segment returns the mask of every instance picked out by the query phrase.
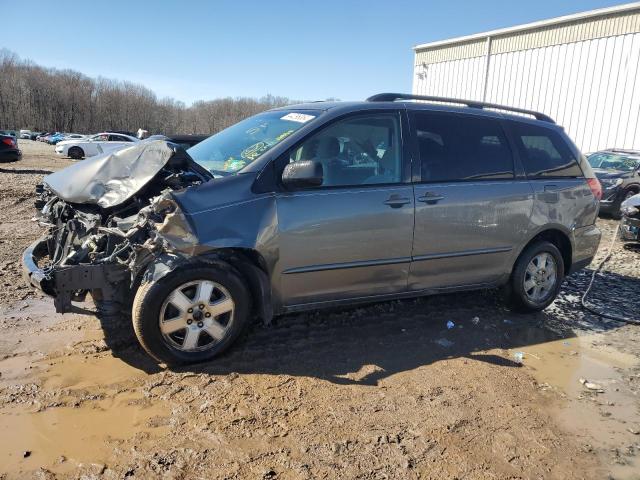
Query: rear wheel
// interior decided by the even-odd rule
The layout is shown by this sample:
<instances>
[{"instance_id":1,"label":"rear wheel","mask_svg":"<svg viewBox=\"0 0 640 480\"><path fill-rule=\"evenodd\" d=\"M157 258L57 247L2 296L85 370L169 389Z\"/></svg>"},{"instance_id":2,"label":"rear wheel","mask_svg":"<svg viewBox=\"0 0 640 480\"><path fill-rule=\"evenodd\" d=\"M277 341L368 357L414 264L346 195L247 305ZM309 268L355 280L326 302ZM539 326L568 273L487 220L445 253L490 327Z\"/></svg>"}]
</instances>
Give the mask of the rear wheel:
<instances>
[{"instance_id":1,"label":"rear wheel","mask_svg":"<svg viewBox=\"0 0 640 480\"><path fill-rule=\"evenodd\" d=\"M528 246L522 253L515 264L508 289L509 301L514 308L521 311L529 312L542 310L552 303L558 294L564 274L564 264L561 253L556 246L549 242L541 241Z\"/></svg>"},{"instance_id":2,"label":"rear wheel","mask_svg":"<svg viewBox=\"0 0 640 480\"><path fill-rule=\"evenodd\" d=\"M133 306L133 325L138 339L145 350L157 360L170 364L187 364L209 360L226 350L242 332L249 322L250 298L248 291L239 275L231 269L204 266L176 270L157 281L144 284L138 289Z\"/></svg>"},{"instance_id":3,"label":"rear wheel","mask_svg":"<svg viewBox=\"0 0 640 480\"><path fill-rule=\"evenodd\" d=\"M73 159L78 160L82 159L85 155L83 150L79 147L71 147L68 152L68 156Z\"/></svg>"}]
</instances>

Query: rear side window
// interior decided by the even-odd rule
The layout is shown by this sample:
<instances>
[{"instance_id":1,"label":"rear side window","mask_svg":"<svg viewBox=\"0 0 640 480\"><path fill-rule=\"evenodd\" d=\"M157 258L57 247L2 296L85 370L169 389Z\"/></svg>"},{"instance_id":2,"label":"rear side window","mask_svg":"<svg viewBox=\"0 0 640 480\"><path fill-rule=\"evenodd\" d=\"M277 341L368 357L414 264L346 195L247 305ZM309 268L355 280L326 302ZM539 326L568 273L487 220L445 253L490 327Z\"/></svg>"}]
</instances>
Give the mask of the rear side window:
<instances>
[{"instance_id":1,"label":"rear side window","mask_svg":"<svg viewBox=\"0 0 640 480\"><path fill-rule=\"evenodd\" d=\"M583 174L574 156L569 148L558 133L546 128L528 124L514 123L513 125L515 140L528 178L557 177L579 177Z\"/></svg>"},{"instance_id":2,"label":"rear side window","mask_svg":"<svg viewBox=\"0 0 640 480\"><path fill-rule=\"evenodd\" d=\"M422 181L433 182L487 180L496 179L510 179L514 177L512 154L504 133L498 121L492 119L427 112L412 112L412 124L419 151Z\"/></svg>"}]
</instances>

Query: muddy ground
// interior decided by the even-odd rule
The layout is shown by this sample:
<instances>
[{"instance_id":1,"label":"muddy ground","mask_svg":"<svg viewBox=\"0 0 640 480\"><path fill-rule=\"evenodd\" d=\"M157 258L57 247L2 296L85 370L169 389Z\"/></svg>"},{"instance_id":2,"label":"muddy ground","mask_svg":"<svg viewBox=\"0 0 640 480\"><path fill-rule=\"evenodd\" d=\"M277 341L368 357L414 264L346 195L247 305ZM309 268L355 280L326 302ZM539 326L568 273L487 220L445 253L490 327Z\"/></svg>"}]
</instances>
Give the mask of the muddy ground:
<instances>
[{"instance_id":1,"label":"muddy ground","mask_svg":"<svg viewBox=\"0 0 640 480\"><path fill-rule=\"evenodd\" d=\"M566 279L560 298L544 313L520 316L504 309L496 292L477 292L377 304L361 308L284 316L269 327L257 325L224 357L209 364L170 371L152 362L138 347L127 322L105 334L93 315L55 315L52 303L22 284L19 258L23 249L40 234L40 228L31 222L34 185L47 173L72 163L55 157L51 146L21 140L24 156L21 162L0 165L0 441L0 478L258 478L269 479L326 478L477 478L640 479L640 327L605 320L581 309L578 301L589 280L591 269ZM601 309L640 317L640 250L617 246L613 257L596 281L592 297ZM607 219L598 221L605 235L598 257L603 256L617 222ZM595 391L579 382L588 379Z\"/></svg>"}]
</instances>

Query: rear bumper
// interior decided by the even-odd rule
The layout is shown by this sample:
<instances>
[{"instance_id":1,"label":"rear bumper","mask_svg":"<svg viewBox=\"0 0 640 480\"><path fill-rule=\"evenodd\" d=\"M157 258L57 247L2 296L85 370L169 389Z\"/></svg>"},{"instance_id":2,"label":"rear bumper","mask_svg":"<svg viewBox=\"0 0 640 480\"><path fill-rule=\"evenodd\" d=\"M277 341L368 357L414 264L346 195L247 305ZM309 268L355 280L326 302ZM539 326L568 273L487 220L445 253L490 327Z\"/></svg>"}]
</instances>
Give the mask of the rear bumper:
<instances>
[{"instance_id":1,"label":"rear bumper","mask_svg":"<svg viewBox=\"0 0 640 480\"><path fill-rule=\"evenodd\" d=\"M597 251L601 238L601 233L595 224L583 227L577 228L573 231L573 241L572 264L569 270L569 274L573 273L585 267L590 264Z\"/></svg>"},{"instance_id":2,"label":"rear bumper","mask_svg":"<svg viewBox=\"0 0 640 480\"><path fill-rule=\"evenodd\" d=\"M15 161L20 160L22 154L21 150L17 149L12 149L10 150L4 150L0 151L0 161Z\"/></svg>"},{"instance_id":3,"label":"rear bumper","mask_svg":"<svg viewBox=\"0 0 640 480\"><path fill-rule=\"evenodd\" d=\"M624 216L621 221L619 234L620 238L624 241L631 242L640 242L640 218L631 218Z\"/></svg>"}]
</instances>

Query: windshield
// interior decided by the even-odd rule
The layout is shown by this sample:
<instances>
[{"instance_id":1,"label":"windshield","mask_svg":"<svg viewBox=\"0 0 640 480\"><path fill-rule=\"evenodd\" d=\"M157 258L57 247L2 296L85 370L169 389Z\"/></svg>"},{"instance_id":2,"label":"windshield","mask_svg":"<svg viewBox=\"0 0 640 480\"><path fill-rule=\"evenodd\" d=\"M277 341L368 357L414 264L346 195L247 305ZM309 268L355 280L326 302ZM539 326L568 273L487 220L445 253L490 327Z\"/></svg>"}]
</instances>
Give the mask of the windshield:
<instances>
[{"instance_id":1,"label":"windshield","mask_svg":"<svg viewBox=\"0 0 640 480\"><path fill-rule=\"evenodd\" d=\"M216 134L188 149L188 153L195 161L215 174L222 175L228 175L236 172L252 162L264 153L309 122L315 119L319 112L313 111L278 110L266 112L248 118Z\"/></svg>"},{"instance_id":2,"label":"windshield","mask_svg":"<svg viewBox=\"0 0 640 480\"><path fill-rule=\"evenodd\" d=\"M597 168L609 170L628 171L632 171L640 167L640 158L636 158L617 154L601 153L597 153L589 156L588 161L593 168Z\"/></svg>"}]
</instances>

